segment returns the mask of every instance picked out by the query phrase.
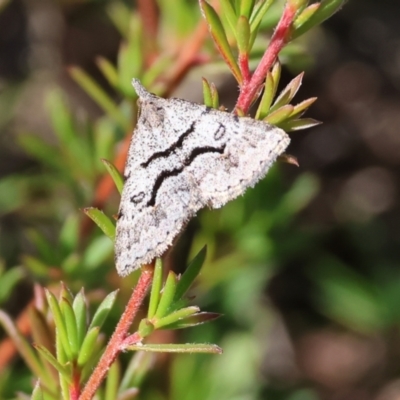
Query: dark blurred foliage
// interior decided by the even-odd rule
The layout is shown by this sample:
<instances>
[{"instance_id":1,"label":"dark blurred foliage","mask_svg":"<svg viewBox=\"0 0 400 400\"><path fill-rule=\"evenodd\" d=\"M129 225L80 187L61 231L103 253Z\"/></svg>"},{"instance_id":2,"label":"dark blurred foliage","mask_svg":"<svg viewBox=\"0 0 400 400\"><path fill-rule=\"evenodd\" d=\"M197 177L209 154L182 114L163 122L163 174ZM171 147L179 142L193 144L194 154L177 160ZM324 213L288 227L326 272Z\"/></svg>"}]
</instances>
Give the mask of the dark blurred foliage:
<instances>
[{"instance_id":1,"label":"dark blurred foliage","mask_svg":"<svg viewBox=\"0 0 400 400\"><path fill-rule=\"evenodd\" d=\"M317 96L318 100L307 114L324 123L304 133L293 133L289 153L299 158L299 169L284 164L251 193L219 213L204 212L191 223L173 255L178 269L187 261L179 255L190 252L192 239L200 245L214 232L218 239L212 254L226 257L204 272L198 295L209 310L226 313L226 318L189 332L189 340L215 341L225 349L225 355L208 364L210 356L187 356L160 360L157 367L166 373L160 391L169 390L171 399L195 398L268 399L396 400L400 398L400 210L399 206L400 128L400 3L396 0L350 0L344 9L308 36L305 44L310 57L299 99ZM53 144L55 140L44 105L47 89L56 84L67 94L69 106L80 120L100 118L101 112L69 76L65 68L72 64L80 66L113 95L94 62L100 54L115 62L120 40L105 11L106 0L94 2L38 0L13 0L0 14L0 176L0 254L8 268L21 262L21 255L36 252L26 234L27 227L39 230L50 240L58 235L61 222L77 208L90 205L90 194L76 202L65 200L48 214L48 202L43 200L52 188L44 183L30 186L20 182L16 188L10 184L14 176L38 177L43 167L20 148L17 138L21 133L33 132ZM276 205L300 175L307 178L299 185L311 185L317 193L300 213L282 213L286 220L268 229L268 238L261 236L252 241L238 228L242 217L248 233L253 231L250 212L257 211L261 217L280 207ZM252 254L253 270L240 270L241 259L229 256L233 243L240 244L243 254ZM30 291L20 291L5 304L15 313L23 308L30 297ZM236 92L231 80L220 82L223 105L228 105ZM282 87L300 70L294 63L285 69ZM266 253L273 254L273 262L265 266ZM180 96L189 98L188 91L184 83ZM258 369L248 358L248 353L258 360ZM112 213L117 207L116 199L109 207ZM18 288L31 287L26 279ZM153 385L153 375L147 378L148 386ZM234 236L234 240L224 242L225 236ZM9 186L13 188L12 197L7 196ZM152 396L150 391L144 398L165 398ZM235 392L235 384L244 392ZM235 228L236 237L228 230ZM235 283L223 285L224 280Z\"/></svg>"}]
</instances>

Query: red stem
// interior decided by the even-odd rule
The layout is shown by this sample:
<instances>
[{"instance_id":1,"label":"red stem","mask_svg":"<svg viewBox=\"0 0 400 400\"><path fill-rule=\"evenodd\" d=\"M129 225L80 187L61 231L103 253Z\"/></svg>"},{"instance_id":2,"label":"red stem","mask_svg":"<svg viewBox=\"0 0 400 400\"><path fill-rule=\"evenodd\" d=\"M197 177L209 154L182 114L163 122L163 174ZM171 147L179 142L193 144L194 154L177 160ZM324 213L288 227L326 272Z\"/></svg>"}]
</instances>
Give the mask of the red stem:
<instances>
[{"instance_id":1,"label":"red stem","mask_svg":"<svg viewBox=\"0 0 400 400\"><path fill-rule=\"evenodd\" d=\"M72 384L70 388L70 400L77 400L79 399L80 389L80 374L75 372L74 371L73 377Z\"/></svg>"},{"instance_id":2,"label":"red stem","mask_svg":"<svg viewBox=\"0 0 400 400\"><path fill-rule=\"evenodd\" d=\"M143 267L141 275L123 314L99 362L89 379L79 399L80 400L88 400L92 399L112 364L123 349L123 343L133 322L135 316L145 297L153 279L154 265L151 266Z\"/></svg>"},{"instance_id":3,"label":"red stem","mask_svg":"<svg viewBox=\"0 0 400 400\"><path fill-rule=\"evenodd\" d=\"M238 60L239 62L239 68L240 68L243 80L242 87L246 85L250 82L251 76L249 68L249 58L247 53L245 54L239 54Z\"/></svg>"},{"instance_id":4,"label":"red stem","mask_svg":"<svg viewBox=\"0 0 400 400\"><path fill-rule=\"evenodd\" d=\"M283 12L282 16L272 37L269 45L253 75L250 81L246 85L246 80L241 87L241 91L235 107L235 111L239 109L246 114L248 111L255 97L264 81L267 74L275 62L280 52L286 43L289 36L291 26L296 14L297 9L294 5L287 3Z\"/></svg>"}]
</instances>

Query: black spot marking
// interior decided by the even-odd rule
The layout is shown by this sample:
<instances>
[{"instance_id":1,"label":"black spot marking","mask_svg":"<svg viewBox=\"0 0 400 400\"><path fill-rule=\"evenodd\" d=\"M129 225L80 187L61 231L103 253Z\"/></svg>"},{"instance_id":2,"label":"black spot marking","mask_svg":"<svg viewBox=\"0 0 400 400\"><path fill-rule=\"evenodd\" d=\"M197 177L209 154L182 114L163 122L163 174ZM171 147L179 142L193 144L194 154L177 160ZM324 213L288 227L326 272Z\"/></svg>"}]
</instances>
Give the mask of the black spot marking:
<instances>
[{"instance_id":1,"label":"black spot marking","mask_svg":"<svg viewBox=\"0 0 400 400\"><path fill-rule=\"evenodd\" d=\"M216 153L223 154L225 149L225 145L220 148L211 147L209 146L201 147L193 149L190 155L186 159L182 167L174 169L170 171L163 171L157 178L153 187L152 194L151 198L147 204L149 206L154 206L155 204L156 198L158 191L162 184L166 179L170 177L179 175L183 171L185 167L190 165L195 159L197 156L208 153Z\"/></svg>"},{"instance_id":2,"label":"black spot marking","mask_svg":"<svg viewBox=\"0 0 400 400\"><path fill-rule=\"evenodd\" d=\"M182 147L184 139L188 136L194 131L196 123L197 122L193 121L189 128L179 137L177 141L168 148L165 150L159 152L155 152L148 160L141 164L142 167L146 167L153 161L158 158L165 157L167 157L174 151L178 148Z\"/></svg>"},{"instance_id":3,"label":"black spot marking","mask_svg":"<svg viewBox=\"0 0 400 400\"><path fill-rule=\"evenodd\" d=\"M238 123L239 121L239 117L236 115L233 116L234 121Z\"/></svg>"},{"instance_id":4,"label":"black spot marking","mask_svg":"<svg viewBox=\"0 0 400 400\"><path fill-rule=\"evenodd\" d=\"M145 193L143 192L141 192L131 197L130 201L136 204L139 204L142 200L143 202L144 196L145 198Z\"/></svg>"},{"instance_id":5,"label":"black spot marking","mask_svg":"<svg viewBox=\"0 0 400 400\"><path fill-rule=\"evenodd\" d=\"M214 134L214 138L215 140L219 140L224 137L225 133L226 133L226 129L224 125L220 124L217 130Z\"/></svg>"},{"instance_id":6,"label":"black spot marking","mask_svg":"<svg viewBox=\"0 0 400 400\"><path fill-rule=\"evenodd\" d=\"M117 219L120 219L123 215L122 211L120 210L117 215Z\"/></svg>"}]
</instances>

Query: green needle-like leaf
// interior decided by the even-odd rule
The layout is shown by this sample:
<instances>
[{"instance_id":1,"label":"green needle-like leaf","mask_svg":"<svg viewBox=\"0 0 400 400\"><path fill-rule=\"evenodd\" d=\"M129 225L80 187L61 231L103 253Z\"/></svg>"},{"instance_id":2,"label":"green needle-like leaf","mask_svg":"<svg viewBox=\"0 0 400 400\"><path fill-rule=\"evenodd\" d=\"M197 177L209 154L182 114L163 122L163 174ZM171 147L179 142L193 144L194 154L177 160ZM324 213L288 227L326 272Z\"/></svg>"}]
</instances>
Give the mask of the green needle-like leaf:
<instances>
[{"instance_id":1,"label":"green needle-like leaf","mask_svg":"<svg viewBox=\"0 0 400 400\"><path fill-rule=\"evenodd\" d=\"M88 361L96 350L97 350L95 345L98 338L100 331L100 326L96 326L88 330L88 332L84 338L78 357L77 362L80 367L85 366Z\"/></svg>"},{"instance_id":2,"label":"green needle-like leaf","mask_svg":"<svg viewBox=\"0 0 400 400\"><path fill-rule=\"evenodd\" d=\"M103 232L103 233L113 241L115 238L115 226L107 216L100 210L96 208L89 207L83 209L83 212L93 220Z\"/></svg>"},{"instance_id":3,"label":"green needle-like leaf","mask_svg":"<svg viewBox=\"0 0 400 400\"><path fill-rule=\"evenodd\" d=\"M177 285L174 300L174 302L179 301L185 294L189 289L195 279L198 275L204 263L207 252L207 248L205 245L189 264L186 270L180 278Z\"/></svg>"},{"instance_id":4,"label":"green needle-like leaf","mask_svg":"<svg viewBox=\"0 0 400 400\"><path fill-rule=\"evenodd\" d=\"M253 12L255 0L241 0L240 5L240 15L246 17L248 20Z\"/></svg>"},{"instance_id":5,"label":"green needle-like leaf","mask_svg":"<svg viewBox=\"0 0 400 400\"><path fill-rule=\"evenodd\" d=\"M221 316L221 314L208 312L200 312L181 319L169 325L163 326L162 329L184 329L202 324L213 321Z\"/></svg>"},{"instance_id":6,"label":"green needle-like leaf","mask_svg":"<svg viewBox=\"0 0 400 400\"><path fill-rule=\"evenodd\" d=\"M76 359L79 349L79 345L78 332L76 323L76 319L71 303L65 298L63 298L60 303L60 309L63 315L66 327L67 333L68 338L72 354L73 359Z\"/></svg>"},{"instance_id":7,"label":"green needle-like leaf","mask_svg":"<svg viewBox=\"0 0 400 400\"><path fill-rule=\"evenodd\" d=\"M155 320L163 317L166 315L175 295L177 284L177 278L174 272L170 271L163 289L162 295L155 314Z\"/></svg>"},{"instance_id":8,"label":"green needle-like leaf","mask_svg":"<svg viewBox=\"0 0 400 400\"><path fill-rule=\"evenodd\" d=\"M152 319L156 312L159 302L161 296L162 282L163 277L162 260L157 258L155 265L154 275L152 285L149 303L148 312L148 319Z\"/></svg>"},{"instance_id":9,"label":"green needle-like leaf","mask_svg":"<svg viewBox=\"0 0 400 400\"><path fill-rule=\"evenodd\" d=\"M297 29L293 30L291 35L290 40L294 40L296 38L300 36L313 27L322 23L322 22L330 17L340 9L348 0L322 0L319 7L317 11L313 13L313 15L303 22L301 26Z\"/></svg>"},{"instance_id":10,"label":"green needle-like leaf","mask_svg":"<svg viewBox=\"0 0 400 400\"><path fill-rule=\"evenodd\" d=\"M79 346L81 345L85 336L86 331L87 317L87 309L84 292L83 287L75 297L73 303L73 308L76 320L78 339Z\"/></svg>"},{"instance_id":11,"label":"green needle-like leaf","mask_svg":"<svg viewBox=\"0 0 400 400\"><path fill-rule=\"evenodd\" d=\"M263 95L256 113L256 119L263 119L268 115L273 98L275 90L275 86L273 81L272 74L268 72L266 77Z\"/></svg>"},{"instance_id":12,"label":"green needle-like leaf","mask_svg":"<svg viewBox=\"0 0 400 400\"><path fill-rule=\"evenodd\" d=\"M57 330L57 335L59 339L59 343L62 349L65 353L67 360L72 361L73 357L68 337L67 328L66 329L64 318L62 314L57 300L53 294L49 290L45 289L46 298L52 313L53 317Z\"/></svg>"},{"instance_id":13,"label":"green needle-like leaf","mask_svg":"<svg viewBox=\"0 0 400 400\"><path fill-rule=\"evenodd\" d=\"M269 114L264 120L265 121L273 125L278 125L282 122L287 120L293 111L294 107L292 105L288 104L284 106L283 106L277 110Z\"/></svg>"},{"instance_id":14,"label":"green needle-like leaf","mask_svg":"<svg viewBox=\"0 0 400 400\"><path fill-rule=\"evenodd\" d=\"M291 119L300 117L317 99L318 98L315 97L307 99L296 105L295 105L292 113L290 116Z\"/></svg>"},{"instance_id":15,"label":"green needle-like leaf","mask_svg":"<svg viewBox=\"0 0 400 400\"><path fill-rule=\"evenodd\" d=\"M77 67L71 67L69 70L72 77L104 111L119 124L124 131L129 131L130 125L129 121L123 114L114 102L102 88L85 72L81 69Z\"/></svg>"},{"instance_id":16,"label":"green needle-like leaf","mask_svg":"<svg viewBox=\"0 0 400 400\"><path fill-rule=\"evenodd\" d=\"M27 365L36 376L40 377L47 378L47 374L37 355L33 350L31 346L24 337L18 329L10 317L4 312L0 309L0 324L4 330L13 342L19 353L22 357Z\"/></svg>"},{"instance_id":17,"label":"green needle-like leaf","mask_svg":"<svg viewBox=\"0 0 400 400\"><path fill-rule=\"evenodd\" d=\"M288 104L293 99L300 87L302 82L302 80L304 73L301 73L290 82L282 91L274 103L269 112L273 112L278 109Z\"/></svg>"},{"instance_id":18,"label":"green needle-like leaf","mask_svg":"<svg viewBox=\"0 0 400 400\"><path fill-rule=\"evenodd\" d=\"M235 36L236 32L237 17L235 11L230 0L220 0L221 8L221 15L223 15L228 24L231 31Z\"/></svg>"},{"instance_id":19,"label":"green needle-like leaf","mask_svg":"<svg viewBox=\"0 0 400 400\"><path fill-rule=\"evenodd\" d=\"M193 306L192 306L190 307L183 308L172 313L164 317L159 319L154 322L154 327L157 329L170 325L176 322L181 319L188 317L200 311L199 307Z\"/></svg>"},{"instance_id":20,"label":"green needle-like leaf","mask_svg":"<svg viewBox=\"0 0 400 400\"><path fill-rule=\"evenodd\" d=\"M129 98L136 97L136 94L131 84L132 77L138 77L142 68L143 57L142 52L142 28L141 23L137 15L133 15L130 22L130 34L127 42L122 44L118 56L118 64L119 86L123 94Z\"/></svg>"},{"instance_id":21,"label":"green needle-like leaf","mask_svg":"<svg viewBox=\"0 0 400 400\"><path fill-rule=\"evenodd\" d=\"M219 96L218 92L214 83L212 83L210 87L211 91L212 103L212 108L218 109L219 107Z\"/></svg>"},{"instance_id":22,"label":"green needle-like leaf","mask_svg":"<svg viewBox=\"0 0 400 400\"><path fill-rule=\"evenodd\" d=\"M239 52L239 54L243 55L247 55L250 51L249 45L250 41L250 27L248 18L245 16L241 15L238 20L236 30L237 44Z\"/></svg>"},{"instance_id":23,"label":"green needle-like leaf","mask_svg":"<svg viewBox=\"0 0 400 400\"><path fill-rule=\"evenodd\" d=\"M212 36L217 47L221 55L222 56L238 82L240 84L242 81L241 73L235 58L232 52L231 46L230 46L223 27L218 15L215 11L213 7L203 0L200 0L200 4L203 15L207 22Z\"/></svg>"},{"instance_id":24,"label":"green needle-like leaf","mask_svg":"<svg viewBox=\"0 0 400 400\"><path fill-rule=\"evenodd\" d=\"M114 165L110 162L107 160L103 159L100 161L102 161L113 180L116 186L119 193L120 193L121 195L124 184L124 178Z\"/></svg>"},{"instance_id":25,"label":"green needle-like leaf","mask_svg":"<svg viewBox=\"0 0 400 400\"><path fill-rule=\"evenodd\" d=\"M218 354L222 354L222 349L216 345L212 344L147 344L141 345L133 345L126 348L129 350L141 351L156 352L181 353L199 353Z\"/></svg>"},{"instance_id":26,"label":"green needle-like leaf","mask_svg":"<svg viewBox=\"0 0 400 400\"><path fill-rule=\"evenodd\" d=\"M109 370L107 374L105 393L104 396L104 400L116 400L119 386L121 372L119 363L118 362L114 362Z\"/></svg>"},{"instance_id":27,"label":"green needle-like leaf","mask_svg":"<svg viewBox=\"0 0 400 400\"><path fill-rule=\"evenodd\" d=\"M261 1L255 6L253 11L250 17L251 32L253 33L254 32L256 28L258 28L264 16L273 2L275 1L273 0L264 0L266 1Z\"/></svg>"},{"instance_id":28,"label":"green needle-like leaf","mask_svg":"<svg viewBox=\"0 0 400 400\"><path fill-rule=\"evenodd\" d=\"M114 65L107 59L103 57L100 56L96 58L96 63L108 82L112 87L117 88L118 86L118 72Z\"/></svg>"},{"instance_id":29,"label":"green needle-like leaf","mask_svg":"<svg viewBox=\"0 0 400 400\"><path fill-rule=\"evenodd\" d=\"M119 290L116 290L107 295L105 299L102 302L97 309L89 327L89 331L92 328L96 326L101 327L103 324L113 306L115 302L118 291Z\"/></svg>"},{"instance_id":30,"label":"green needle-like leaf","mask_svg":"<svg viewBox=\"0 0 400 400\"><path fill-rule=\"evenodd\" d=\"M213 103L212 98L210 85L206 78L202 78L203 95L204 103L207 107L213 107Z\"/></svg>"},{"instance_id":31,"label":"green needle-like leaf","mask_svg":"<svg viewBox=\"0 0 400 400\"><path fill-rule=\"evenodd\" d=\"M67 367L60 364L58 360L43 346L39 345L33 345L36 349L41 355L41 356L49 362L65 379L70 380L71 378L71 373L70 368Z\"/></svg>"},{"instance_id":32,"label":"green needle-like leaf","mask_svg":"<svg viewBox=\"0 0 400 400\"><path fill-rule=\"evenodd\" d=\"M310 118L305 118L301 119L296 119L287 121L280 125L281 128L287 132L296 131L307 129L321 124L321 122L317 120Z\"/></svg>"},{"instance_id":33,"label":"green needle-like leaf","mask_svg":"<svg viewBox=\"0 0 400 400\"><path fill-rule=\"evenodd\" d=\"M296 30L298 29L304 24L313 16L320 6L320 3L314 3L312 4L306 8L298 15L293 23L293 29Z\"/></svg>"}]
</instances>

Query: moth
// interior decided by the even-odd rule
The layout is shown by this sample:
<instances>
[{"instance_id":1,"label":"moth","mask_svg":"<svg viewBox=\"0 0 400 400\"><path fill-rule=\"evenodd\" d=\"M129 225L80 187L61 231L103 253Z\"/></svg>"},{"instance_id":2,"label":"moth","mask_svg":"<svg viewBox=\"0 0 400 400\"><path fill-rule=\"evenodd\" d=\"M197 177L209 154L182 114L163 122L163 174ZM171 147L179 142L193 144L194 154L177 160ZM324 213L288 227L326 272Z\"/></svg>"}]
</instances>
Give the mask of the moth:
<instances>
[{"instance_id":1,"label":"moth","mask_svg":"<svg viewBox=\"0 0 400 400\"><path fill-rule=\"evenodd\" d=\"M246 117L239 117L232 114L180 99L163 99L147 91L138 80L134 78L133 85L139 97L140 115L131 141L124 173L125 181L120 204L116 229L115 258L117 271L122 276L126 276L144 264L150 263L165 252L188 221L203 207L218 208L242 194L264 177L270 167L279 155L283 153L290 141L288 135L282 130L265 122Z\"/></svg>"}]
</instances>

